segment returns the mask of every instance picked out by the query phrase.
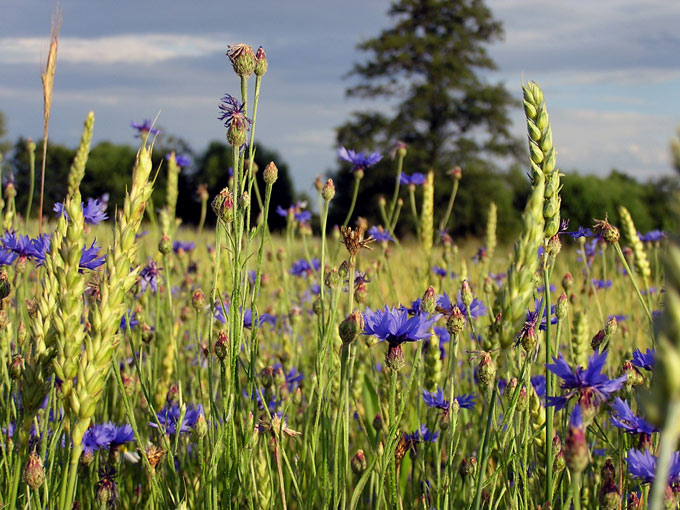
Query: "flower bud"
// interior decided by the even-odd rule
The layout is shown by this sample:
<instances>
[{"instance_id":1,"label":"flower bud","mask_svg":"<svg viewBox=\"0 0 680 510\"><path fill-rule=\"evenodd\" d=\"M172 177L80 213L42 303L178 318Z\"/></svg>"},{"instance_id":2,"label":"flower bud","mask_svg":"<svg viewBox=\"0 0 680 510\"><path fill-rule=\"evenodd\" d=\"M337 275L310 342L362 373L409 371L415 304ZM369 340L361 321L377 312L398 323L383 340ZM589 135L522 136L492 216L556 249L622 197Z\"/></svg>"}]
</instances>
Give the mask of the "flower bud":
<instances>
[{"instance_id":1,"label":"flower bud","mask_svg":"<svg viewBox=\"0 0 680 510\"><path fill-rule=\"evenodd\" d=\"M335 186L333 180L329 178L323 186L321 191L322 197L326 202L332 200L335 194Z\"/></svg>"},{"instance_id":2,"label":"flower bud","mask_svg":"<svg viewBox=\"0 0 680 510\"><path fill-rule=\"evenodd\" d=\"M264 182L268 185L273 185L278 178L278 169L274 162L269 162L264 170L263 175Z\"/></svg>"},{"instance_id":3,"label":"flower bud","mask_svg":"<svg viewBox=\"0 0 680 510\"><path fill-rule=\"evenodd\" d=\"M473 296L471 288L467 280L463 280L461 287L461 297L462 301L468 309L473 301Z\"/></svg>"},{"instance_id":4,"label":"flower bud","mask_svg":"<svg viewBox=\"0 0 680 510\"><path fill-rule=\"evenodd\" d=\"M577 405L571 415L569 427L565 444L565 460L567 465L572 473L582 473L588 465L589 461L589 452L586 440L580 405Z\"/></svg>"},{"instance_id":5,"label":"flower bud","mask_svg":"<svg viewBox=\"0 0 680 510\"><path fill-rule=\"evenodd\" d=\"M453 167L455 168L450 169L447 173L455 180L460 180L462 177L462 171L460 167L458 166Z\"/></svg>"},{"instance_id":6,"label":"flower bud","mask_svg":"<svg viewBox=\"0 0 680 510\"><path fill-rule=\"evenodd\" d=\"M602 343L605 339L606 338L606 334L604 329L602 329L598 331L598 333L592 338L591 343L591 347L594 351L598 351L599 348Z\"/></svg>"},{"instance_id":7,"label":"flower bud","mask_svg":"<svg viewBox=\"0 0 680 510\"><path fill-rule=\"evenodd\" d=\"M359 304L365 305L368 300L368 295L367 286L365 282L361 282L356 286L354 296L354 300Z\"/></svg>"},{"instance_id":8,"label":"flower bud","mask_svg":"<svg viewBox=\"0 0 680 510\"><path fill-rule=\"evenodd\" d=\"M364 326L364 319L362 313L355 309L351 314L346 317L339 325L339 335L344 345L348 345L357 339L359 335L363 332Z\"/></svg>"},{"instance_id":9,"label":"flower bud","mask_svg":"<svg viewBox=\"0 0 680 510\"><path fill-rule=\"evenodd\" d=\"M367 462L363 450L359 449L351 459L351 467L353 472L357 475L361 475L367 468Z\"/></svg>"},{"instance_id":10,"label":"flower bud","mask_svg":"<svg viewBox=\"0 0 680 510\"><path fill-rule=\"evenodd\" d=\"M567 294L563 293L559 296L555 310L555 314L558 320L562 321L566 318L568 311L568 300L566 295Z\"/></svg>"},{"instance_id":11,"label":"flower bud","mask_svg":"<svg viewBox=\"0 0 680 510\"><path fill-rule=\"evenodd\" d=\"M573 286L573 281L574 283L573 277L570 272L567 272L563 277L562 282L562 286L565 292L569 292Z\"/></svg>"},{"instance_id":12,"label":"flower bud","mask_svg":"<svg viewBox=\"0 0 680 510\"><path fill-rule=\"evenodd\" d=\"M197 311L201 311L205 307L206 303L206 299L204 294L200 288L193 293L192 298L192 304L193 308Z\"/></svg>"},{"instance_id":13,"label":"flower bud","mask_svg":"<svg viewBox=\"0 0 680 510\"><path fill-rule=\"evenodd\" d=\"M337 285L339 281L339 276L337 268L332 268L326 273L324 277L324 281L325 285L331 289L334 289Z\"/></svg>"},{"instance_id":14,"label":"flower bud","mask_svg":"<svg viewBox=\"0 0 680 510\"><path fill-rule=\"evenodd\" d=\"M172 250L172 242L170 238L167 234L163 233L163 234L158 244L158 250L161 254L165 255L169 254Z\"/></svg>"},{"instance_id":15,"label":"flower bud","mask_svg":"<svg viewBox=\"0 0 680 510\"><path fill-rule=\"evenodd\" d=\"M433 287L429 286L425 292L422 298L421 303L421 310L422 310L429 314L433 314L435 312L436 304L436 295Z\"/></svg>"},{"instance_id":16,"label":"flower bud","mask_svg":"<svg viewBox=\"0 0 680 510\"><path fill-rule=\"evenodd\" d=\"M460 465L459 473L464 482L468 476L472 475L476 472L477 461L475 457L468 458L463 458Z\"/></svg>"},{"instance_id":17,"label":"flower bud","mask_svg":"<svg viewBox=\"0 0 680 510\"><path fill-rule=\"evenodd\" d=\"M194 427L194 432L197 437L201 438L205 437L208 431L208 428L206 420L203 414L201 413L196 420Z\"/></svg>"},{"instance_id":18,"label":"flower bud","mask_svg":"<svg viewBox=\"0 0 680 510\"><path fill-rule=\"evenodd\" d=\"M23 479L27 485L33 489L37 489L41 487L45 480L45 475L41 459L34 450L30 455L26 466L23 473Z\"/></svg>"},{"instance_id":19,"label":"flower bud","mask_svg":"<svg viewBox=\"0 0 680 510\"><path fill-rule=\"evenodd\" d=\"M17 380L21 379L25 366L25 361L23 357L19 354L14 354L9 364L9 375L13 380Z\"/></svg>"},{"instance_id":20,"label":"flower bud","mask_svg":"<svg viewBox=\"0 0 680 510\"><path fill-rule=\"evenodd\" d=\"M229 59L236 74L241 77L248 78L252 75L255 70L256 64L256 57L251 46L242 43L238 44L229 45L226 54ZM265 58L265 67L266 65L266 56Z\"/></svg>"},{"instance_id":21,"label":"flower bud","mask_svg":"<svg viewBox=\"0 0 680 510\"><path fill-rule=\"evenodd\" d=\"M465 326L465 318L457 305L454 305L452 310L448 317L446 326L449 333L452 337L457 336L464 330Z\"/></svg>"},{"instance_id":22,"label":"flower bud","mask_svg":"<svg viewBox=\"0 0 680 510\"><path fill-rule=\"evenodd\" d=\"M233 195L226 186L213 200L212 204L212 208L217 217L226 224L230 224L233 213Z\"/></svg>"},{"instance_id":23,"label":"flower bud","mask_svg":"<svg viewBox=\"0 0 680 510\"><path fill-rule=\"evenodd\" d=\"M609 337L615 334L617 330L617 321L616 317L612 316L607 321L605 328L605 333L607 337Z\"/></svg>"},{"instance_id":24,"label":"flower bud","mask_svg":"<svg viewBox=\"0 0 680 510\"><path fill-rule=\"evenodd\" d=\"M263 76L267 72L268 68L268 63L266 55L264 49L260 45L255 55L255 62L254 71L255 75L259 77Z\"/></svg>"},{"instance_id":25,"label":"flower bud","mask_svg":"<svg viewBox=\"0 0 680 510\"><path fill-rule=\"evenodd\" d=\"M342 279L344 280L348 275L349 271L349 264L347 260L344 260L341 264L338 270L338 276Z\"/></svg>"},{"instance_id":26,"label":"flower bud","mask_svg":"<svg viewBox=\"0 0 680 510\"><path fill-rule=\"evenodd\" d=\"M218 334L218 338L214 346L214 352L216 356L220 361L224 361L228 354L228 338L226 330L221 330Z\"/></svg>"},{"instance_id":27,"label":"flower bud","mask_svg":"<svg viewBox=\"0 0 680 510\"><path fill-rule=\"evenodd\" d=\"M496 368L494 360L488 352L482 352L480 361L478 365L478 370L477 374L480 385L487 388L492 386L494 382L496 374Z\"/></svg>"},{"instance_id":28,"label":"flower bud","mask_svg":"<svg viewBox=\"0 0 680 510\"><path fill-rule=\"evenodd\" d=\"M382 417L380 413L377 413L374 418L372 424L373 427L376 432L381 432L383 427L383 422Z\"/></svg>"},{"instance_id":29,"label":"flower bud","mask_svg":"<svg viewBox=\"0 0 680 510\"><path fill-rule=\"evenodd\" d=\"M142 323L141 328L142 337L142 341L147 344L148 344L152 341L154 336L154 332L153 328L149 325L145 323Z\"/></svg>"}]
</instances>

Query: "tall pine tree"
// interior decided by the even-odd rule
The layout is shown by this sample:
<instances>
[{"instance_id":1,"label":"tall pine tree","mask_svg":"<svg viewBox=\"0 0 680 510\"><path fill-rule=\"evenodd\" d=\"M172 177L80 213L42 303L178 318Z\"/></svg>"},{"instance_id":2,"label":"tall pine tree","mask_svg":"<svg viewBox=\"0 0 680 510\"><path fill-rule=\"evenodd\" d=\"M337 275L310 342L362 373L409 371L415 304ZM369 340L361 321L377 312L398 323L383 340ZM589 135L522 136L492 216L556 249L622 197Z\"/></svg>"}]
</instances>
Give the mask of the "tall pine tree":
<instances>
[{"instance_id":1,"label":"tall pine tree","mask_svg":"<svg viewBox=\"0 0 680 510\"><path fill-rule=\"evenodd\" d=\"M482 74L496 68L486 49L487 45L503 37L501 22L495 20L482 0L396 0L388 11L395 24L376 37L360 43L357 48L369 54L366 61L355 65L349 76L359 78L358 83L347 90L347 96L372 100L386 100L384 110L355 112L350 121L336 129L338 145L357 150L386 150L398 139L408 144L405 172L434 170L439 184L436 200L444 208L449 186L442 182L446 177L446 171L456 165L462 166L464 178L487 175L501 158L522 155L522 146L509 132L510 122L508 111L513 101L503 84L490 84ZM389 194L394 177L393 163L386 157L379 165L368 170L362 182L355 214L377 218L376 194ZM349 202L353 178L345 164L336 176L338 195L335 204L338 218Z\"/></svg>"}]
</instances>

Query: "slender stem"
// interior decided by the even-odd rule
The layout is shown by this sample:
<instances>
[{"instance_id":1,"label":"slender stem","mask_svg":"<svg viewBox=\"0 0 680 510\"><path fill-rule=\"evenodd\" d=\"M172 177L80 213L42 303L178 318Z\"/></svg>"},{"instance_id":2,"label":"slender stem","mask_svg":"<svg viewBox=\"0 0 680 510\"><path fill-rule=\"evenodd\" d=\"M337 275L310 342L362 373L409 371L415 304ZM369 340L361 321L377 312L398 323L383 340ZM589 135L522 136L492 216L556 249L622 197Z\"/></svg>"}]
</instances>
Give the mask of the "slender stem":
<instances>
[{"instance_id":1,"label":"slender stem","mask_svg":"<svg viewBox=\"0 0 680 510\"><path fill-rule=\"evenodd\" d=\"M497 398L497 384L495 380L493 382L493 388L489 390L490 399L488 404L486 424L480 455L480 461L478 465L476 485L476 490L474 502L472 506L473 510L479 510L481 507L481 503L482 489L484 481L484 475L486 471L486 467L488 462L488 453L487 449L491 427L494 405Z\"/></svg>"},{"instance_id":2,"label":"slender stem","mask_svg":"<svg viewBox=\"0 0 680 510\"><path fill-rule=\"evenodd\" d=\"M617 255L619 259L623 265L633 285L639 300L646 314L651 326L653 319L651 313L644 299L641 294L640 289L634 276L623 254L618 241L614 245Z\"/></svg>"},{"instance_id":3,"label":"slender stem","mask_svg":"<svg viewBox=\"0 0 680 510\"><path fill-rule=\"evenodd\" d=\"M386 227L391 223L394 218L395 209L399 193L400 183L403 166L404 155L398 153L397 166L397 174L395 182L395 186L392 199L390 205L389 212L387 216Z\"/></svg>"},{"instance_id":4,"label":"slender stem","mask_svg":"<svg viewBox=\"0 0 680 510\"><path fill-rule=\"evenodd\" d=\"M453 185L447 208L446 212L440 223L439 228L440 231L444 230L448 223L453 208L459 185L459 179L453 179Z\"/></svg>"},{"instance_id":5,"label":"slender stem","mask_svg":"<svg viewBox=\"0 0 680 510\"><path fill-rule=\"evenodd\" d=\"M26 225L28 225L32 204L34 192L35 182L35 150L29 150L29 175L30 181L29 188L28 201L24 220ZM35 145L33 145L33 142L29 142L33 149L35 149ZM0 183L1 181L1 173L0 175Z\"/></svg>"},{"instance_id":6,"label":"slender stem","mask_svg":"<svg viewBox=\"0 0 680 510\"><path fill-rule=\"evenodd\" d=\"M545 492L545 501L551 504L552 498L553 459L552 452L553 443L552 439L553 435L553 416L554 408L551 406L545 406L546 432L546 440L545 445L546 467ZM546 263L543 268L544 284L544 301L546 321L545 338L545 361L546 367L551 363L552 350L551 335L550 298L550 286L548 264ZM546 385L546 398L552 397L552 374L547 368L545 369ZM538 320L540 324L543 318L542 315Z\"/></svg>"},{"instance_id":7,"label":"slender stem","mask_svg":"<svg viewBox=\"0 0 680 510\"><path fill-rule=\"evenodd\" d=\"M343 227L348 225L354 210L358 194L360 181L361 179L357 173L355 172L354 186L351 204L346 217L343 223Z\"/></svg>"}]
</instances>

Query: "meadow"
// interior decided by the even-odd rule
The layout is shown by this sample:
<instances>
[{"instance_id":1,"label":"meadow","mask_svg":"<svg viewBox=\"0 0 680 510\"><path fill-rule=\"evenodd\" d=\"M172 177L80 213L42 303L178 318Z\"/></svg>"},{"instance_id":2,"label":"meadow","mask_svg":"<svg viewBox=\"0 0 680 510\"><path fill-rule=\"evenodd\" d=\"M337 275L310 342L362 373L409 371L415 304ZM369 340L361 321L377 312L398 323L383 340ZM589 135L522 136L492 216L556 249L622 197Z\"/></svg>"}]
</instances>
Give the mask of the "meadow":
<instances>
[{"instance_id":1,"label":"meadow","mask_svg":"<svg viewBox=\"0 0 680 510\"><path fill-rule=\"evenodd\" d=\"M395 147L393 193L379 203L383 225L368 225L349 209L343 226L326 224L335 189L332 179L317 181L316 218L309 204L270 204L277 177L276 162L255 169L253 144L260 88L268 67L265 52L234 44L228 53L240 86L240 97L224 96L219 110L233 154L231 185L215 197L202 196L204 211L199 227L183 226L175 216L176 203L190 192L176 187L182 161L174 152L160 168L152 168L153 123L136 124L141 144L123 208L107 208L105 198L81 197L95 115L88 116L60 207L40 221L16 210L12 183L5 187L0 216L5 231L0 252L0 360L0 508L70 508L429 509L656 509L680 507L680 456L677 451L680 386L680 251L664 232L639 233L621 198L619 226L602 217L589 225L571 225L560 216L561 179L545 99L538 85L529 81L523 89L530 158L527 162L529 196L522 217L523 230L511 246L497 243L495 204L479 214L487 229L484 239L453 239L446 231L464 169L451 171L451 197L443 221L435 226L433 174L409 170L408 146ZM354 197L364 174L382 156L341 148L338 155L354 168ZM157 172L167 172L166 202L158 212L148 204ZM417 228L410 238L397 239L399 220L410 215ZM269 232L268 216L285 215L288 227L282 235ZM255 185L255 172L263 172L265 188Z\"/></svg>"}]
</instances>

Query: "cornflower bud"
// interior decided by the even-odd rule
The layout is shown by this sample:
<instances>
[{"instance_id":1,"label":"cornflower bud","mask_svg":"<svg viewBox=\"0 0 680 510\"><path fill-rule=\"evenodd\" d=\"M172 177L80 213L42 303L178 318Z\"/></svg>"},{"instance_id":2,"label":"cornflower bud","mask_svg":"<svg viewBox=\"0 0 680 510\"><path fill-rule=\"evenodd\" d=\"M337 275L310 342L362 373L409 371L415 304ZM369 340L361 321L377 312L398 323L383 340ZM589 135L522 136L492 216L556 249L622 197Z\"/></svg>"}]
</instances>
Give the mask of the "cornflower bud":
<instances>
[{"instance_id":1,"label":"cornflower bud","mask_svg":"<svg viewBox=\"0 0 680 510\"><path fill-rule=\"evenodd\" d=\"M566 294L564 292L559 296L555 310L555 314L558 320L562 321L566 318L568 311L568 302Z\"/></svg>"},{"instance_id":2,"label":"cornflower bud","mask_svg":"<svg viewBox=\"0 0 680 510\"><path fill-rule=\"evenodd\" d=\"M104 468L100 468L100 475L101 477L97 484L96 499L100 506L100 508L111 508L115 506L115 503L118 498L118 493L116 485L113 477L116 473L114 469L109 471Z\"/></svg>"},{"instance_id":3,"label":"cornflower bud","mask_svg":"<svg viewBox=\"0 0 680 510\"><path fill-rule=\"evenodd\" d=\"M547 245L546 250L549 255L553 257L557 256L561 250L561 242L558 233L549 238Z\"/></svg>"},{"instance_id":4,"label":"cornflower bud","mask_svg":"<svg viewBox=\"0 0 680 510\"><path fill-rule=\"evenodd\" d=\"M607 337L609 337L615 334L617 330L617 321L616 317L612 316L607 321L605 328L605 333Z\"/></svg>"},{"instance_id":5,"label":"cornflower bud","mask_svg":"<svg viewBox=\"0 0 680 510\"><path fill-rule=\"evenodd\" d=\"M570 422L565 445L565 460L567 465L572 473L582 473L588 465L589 461L589 455L588 446L586 442L584 426L581 411L580 405L577 405L571 415Z\"/></svg>"},{"instance_id":6,"label":"cornflower bud","mask_svg":"<svg viewBox=\"0 0 680 510\"><path fill-rule=\"evenodd\" d=\"M20 322L18 327L17 334L17 342L19 346L23 346L26 341L28 337L28 331L24 323Z\"/></svg>"},{"instance_id":7,"label":"cornflower bud","mask_svg":"<svg viewBox=\"0 0 680 510\"><path fill-rule=\"evenodd\" d=\"M398 157L403 158L406 156L407 152L407 144L401 141L397 141L395 148L395 152Z\"/></svg>"},{"instance_id":8,"label":"cornflower bud","mask_svg":"<svg viewBox=\"0 0 680 510\"><path fill-rule=\"evenodd\" d=\"M25 361L23 357L19 354L14 354L9 364L9 375L13 380L17 380L21 379L25 366Z\"/></svg>"},{"instance_id":9,"label":"cornflower bud","mask_svg":"<svg viewBox=\"0 0 680 510\"><path fill-rule=\"evenodd\" d=\"M351 460L351 467L353 472L357 475L361 475L367 468L367 462L363 450L359 449L355 454Z\"/></svg>"},{"instance_id":10,"label":"cornflower bud","mask_svg":"<svg viewBox=\"0 0 680 510\"><path fill-rule=\"evenodd\" d=\"M226 54L229 59L236 74L245 78L249 78L255 70L256 66L256 56L253 51L251 46L243 43L237 44L229 45ZM263 73L266 72L266 55L265 58L265 68Z\"/></svg>"},{"instance_id":11,"label":"cornflower bud","mask_svg":"<svg viewBox=\"0 0 680 510\"><path fill-rule=\"evenodd\" d=\"M460 180L462 177L462 171L460 167L459 166L455 166L446 173L454 180Z\"/></svg>"},{"instance_id":12,"label":"cornflower bud","mask_svg":"<svg viewBox=\"0 0 680 510\"><path fill-rule=\"evenodd\" d=\"M385 361L386 367L393 371L399 372L405 365L405 359L402 351L401 344L395 346L390 345L386 354Z\"/></svg>"},{"instance_id":13,"label":"cornflower bud","mask_svg":"<svg viewBox=\"0 0 680 510\"><path fill-rule=\"evenodd\" d=\"M214 346L214 350L215 354L220 361L224 361L228 354L228 340L227 331L221 330L218 334L218 338Z\"/></svg>"},{"instance_id":14,"label":"cornflower bud","mask_svg":"<svg viewBox=\"0 0 680 510\"><path fill-rule=\"evenodd\" d=\"M169 254L172 250L172 242L169 236L164 232L158 244L158 250L161 254L165 255Z\"/></svg>"},{"instance_id":15,"label":"cornflower bud","mask_svg":"<svg viewBox=\"0 0 680 510\"><path fill-rule=\"evenodd\" d=\"M421 309L429 314L433 314L435 312L436 304L436 295L433 287L430 285L424 294L421 303Z\"/></svg>"},{"instance_id":16,"label":"cornflower bud","mask_svg":"<svg viewBox=\"0 0 680 510\"><path fill-rule=\"evenodd\" d=\"M593 230L596 234L600 234L605 241L610 244L618 243L620 236L619 230L614 226L609 223L606 215L605 220L595 220Z\"/></svg>"},{"instance_id":17,"label":"cornflower bud","mask_svg":"<svg viewBox=\"0 0 680 510\"><path fill-rule=\"evenodd\" d=\"M171 384L168 390L166 397L166 401L168 404L172 404L176 402L177 402L179 395L179 389L177 385L173 383L174 384Z\"/></svg>"},{"instance_id":18,"label":"cornflower bud","mask_svg":"<svg viewBox=\"0 0 680 510\"><path fill-rule=\"evenodd\" d=\"M367 286L365 282L361 282L355 287L354 300L359 304L366 304L368 300L368 295Z\"/></svg>"},{"instance_id":19,"label":"cornflower bud","mask_svg":"<svg viewBox=\"0 0 680 510\"><path fill-rule=\"evenodd\" d=\"M476 457L473 456L468 458L463 458L459 469L459 473L464 483L468 475L474 475L475 471L476 471L477 461Z\"/></svg>"},{"instance_id":20,"label":"cornflower bud","mask_svg":"<svg viewBox=\"0 0 680 510\"><path fill-rule=\"evenodd\" d=\"M463 280L461 287L461 297L462 301L468 309L472 303L474 298L472 292L471 288L467 280Z\"/></svg>"},{"instance_id":21,"label":"cornflower bud","mask_svg":"<svg viewBox=\"0 0 680 510\"><path fill-rule=\"evenodd\" d=\"M242 209L247 209L250 205L250 199L248 191L244 191L241 196L240 198L239 205Z\"/></svg>"},{"instance_id":22,"label":"cornflower bud","mask_svg":"<svg viewBox=\"0 0 680 510\"><path fill-rule=\"evenodd\" d=\"M34 318L38 310L38 304L36 299L34 298L30 298L32 299L27 299L25 302L27 311L30 318Z\"/></svg>"},{"instance_id":23,"label":"cornflower bud","mask_svg":"<svg viewBox=\"0 0 680 510\"><path fill-rule=\"evenodd\" d=\"M23 473L23 479L27 485L33 489L37 489L41 487L45 480L45 474L41 459L34 450L30 455L26 466Z\"/></svg>"},{"instance_id":24,"label":"cornflower bud","mask_svg":"<svg viewBox=\"0 0 680 510\"><path fill-rule=\"evenodd\" d=\"M456 337L464 330L465 326L465 318L458 306L454 305L451 312L448 317L446 326L449 333L452 337Z\"/></svg>"},{"instance_id":25,"label":"cornflower bud","mask_svg":"<svg viewBox=\"0 0 680 510\"><path fill-rule=\"evenodd\" d=\"M195 310L198 311L202 310L205 307L206 301L205 295L200 288L193 293L192 298L192 305Z\"/></svg>"},{"instance_id":26,"label":"cornflower bud","mask_svg":"<svg viewBox=\"0 0 680 510\"><path fill-rule=\"evenodd\" d=\"M153 339L154 335L154 331L151 327L151 326L145 323L142 323L141 327L142 339L144 343L149 344Z\"/></svg>"},{"instance_id":27,"label":"cornflower bud","mask_svg":"<svg viewBox=\"0 0 680 510\"><path fill-rule=\"evenodd\" d=\"M321 192L323 185L323 183L321 175L319 175L315 178L314 183L314 187L318 190L316 191Z\"/></svg>"},{"instance_id":28,"label":"cornflower bud","mask_svg":"<svg viewBox=\"0 0 680 510\"><path fill-rule=\"evenodd\" d=\"M373 420L372 425L375 431L377 432L381 432L383 428L383 422L382 417L380 413L379 413L377 414L376 414Z\"/></svg>"},{"instance_id":29,"label":"cornflower bud","mask_svg":"<svg viewBox=\"0 0 680 510\"><path fill-rule=\"evenodd\" d=\"M233 196L228 187L226 187L213 199L212 208L217 217L225 224L229 224L231 221L233 213Z\"/></svg>"},{"instance_id":30,"label":"cornflower bud","mask_svg":"<svg viewBox=\"0 0 680 510\"><path fill-rule=\"evenodd\" d=\"M563 277L562 282L562 286L565 292L569 292L573 286L573 281L574 283L573 277L570 272L567 272Z\"/></svg>"},{"instance_id":31,"label":"cornflower bud","mask_svg":"<svg viewBox=\"0 0 680 510\"><path fill-rule=\"evenodd\" d=\"M208 431L208 428L206 420L203 414L199 414L198 418L196 420L194 427L194 432L199 439L205 437Z\"/></svg>"},{"instance_id":32,"label":"cornflower bud","mask_svg":"<svg viewBox=\"0 0 680 510\"><path fill-rule=\"evenodd\" d=\"M380 207L384 207L387 205L387 201L384 195L380 195L378 198L378 203Z\"/></svg>"},{"instance_id":33,"label":"cornflower bud","mask_svg":"<svg viewBox=\"0 0 680 510\"><path fill-rule=\"evenodd\" d=\"M496 372L496 368L494 360L488 352L482 352L480 361L478 365L478 370L477 374L480 385L486 388L488 388L492 386L495 380Z\"/></svg>"},{"instance_id":34,"label":"cornflower bud","mask_svg":"<svg viewBox=\"0 0 680 510\"><path fill-rule=\"evenodd\" d=\"M254 74L259 77L263 76L267 72L268 68L268 63L266 55L264 50L262 46L260 46L255 54L255 61Z\"/></svg>"},{"instance_id":35,"label":"cornflower bud","mask_svg":"<svg viewBox=\"0 0 680 510\"><path fill-rule=\"evenodd\" d=\"M357 339L359 335L363 332L364 326L364 319L362 313L355 309L351 314L346 317L339 325L339 335L344 345L348 345Z\"/></svg>"},{"instance_id":36,"label":"cornflower bud","mask_svg":"<svg viewBox=\"0 0 680 510\"><path fill-rule=\"evenodd\" d=\"M591 347L594 351L598 351L599 348L602 343L605 339L606 338L606 334L604 329L602 329L598 331L598 333L592 338L591 343Z\"/></svg>"},{"instance_id":37,"label":"cornflower bud","mask_svg":"<svg viewBox=\"0 0 680 510\"><path fill-rule=\"evenodd\" d=\"M273 185L278 178L278 169L274 162L269 162L266 166L263 173L263 178L264 182L268 185Z\"/></svg>"},{"instance_id":38,"label":"cornflower bud","mask_svg":"<svg viewBox=\"0 0 680 510\"><path fill-rule=\"evenodd\" d=\"M349 264L347 260L344 260L341 264L338 270L338 275L341 279L345 279L347 277L349 270Z\"/></svg>"},{"instance_id":39,"label":"cornflower bud","mask_svg":"<svg viewBox=\"0 0 680 510\"><path fill-rule=\"evenodd\" d=\"M324 281L325 285L331 289L334 289L338 283L340 278L338 272L337 268L332 268L326 273L324 277Z\"/></svg>"},{"instance_id":40,"label":"cornflower bud","mask_svg":"<svg viewBox=\"0 0 680 510\"><path fill-rule=\"evenodd\" d=\"M327 202L333 199L335 192L335 186L333 180L329 178L323 186L321 191L322 197Z\"/></svg>"}]
</instances>

